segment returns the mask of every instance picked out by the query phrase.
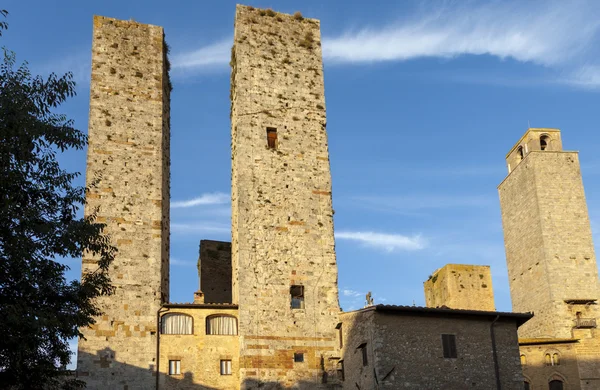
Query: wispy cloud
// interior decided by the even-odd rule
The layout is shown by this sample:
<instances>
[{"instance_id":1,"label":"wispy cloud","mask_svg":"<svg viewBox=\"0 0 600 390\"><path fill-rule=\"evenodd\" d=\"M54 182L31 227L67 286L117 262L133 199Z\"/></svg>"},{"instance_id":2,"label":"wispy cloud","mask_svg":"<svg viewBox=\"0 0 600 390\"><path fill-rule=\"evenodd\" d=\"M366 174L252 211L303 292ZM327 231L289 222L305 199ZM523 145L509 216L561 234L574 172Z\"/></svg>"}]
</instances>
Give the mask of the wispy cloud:
<instances>
[{"instance_id":1,"label":"wispy cloud","mask_svg":"<svg viewBox=\"0 0 600 390\"><path fill-rule=\"evenodd\" d=\"M348 297L358 297L363 296L366 294L350 289L342 289L342 295Z\"/></svg>"},{"instance_id":2,"label":"wispy cloud","mask_svg":"<svg viewBox=\"0 0 600 390\"><path fill-rule=\"evenodd\" d=\"M388 252L399 250L411 251L420 250L426 247L426 242L420 235L408 236L397 234L392 234L372 232L363 232L341 231L335 233L336 239L356 241L364 245L384 250Z\"/></svg>"},{"instance_id":3,"label":"wispy cloud","mask_svg":"<svg viewBox=\"0 0 600 390\"><path fill-rule=\"evenodd\" d=\"M63 55L38 66L32 66L32 72L35 74L47 75L53 72L60 75L70 72L73 74L73 79L76 83L78 87L88 88L90 79L91 69L91 54L88 48L84 49L74 49L69 52L69 54Z\"/></svg>"},{"instance_id":4,"label":"wispy cloud","mask_svg":"<svg viewBox=\"0 0 600 390\"><path fill-rule=\"evenodd\" d=\"M171 202L171 208L185 208L203 205L212 205L225 204L230 202L230 196L229 194L217 192L218 193L213 193L203 194L200 196L192 199L180 201L175 201Z\"/></svg>"},{"instance_id":5,"label":"wispy cloud","mask_svg":"<svg viewBox=\"0 0 600 390\"><path fill-rule=\"evenodd\" d=\"M170 226L172 232L177 233L197 233L201 232L205 233L209 232L218 233L230 233L230 228L228 225L211 222L199 222L197 221L192 223L171 223Z\"/></svg>"},{"instance_id":6,"label":"wispy cloud","mask_svg":"<svg viewBox=\"0 0 600 390\"><path fill-rule=\"evenodd\" d=\"M324 62L331 64L354 64L390 61L404 61L421 58L452 58L464 55L489 55L503 59L511 58L517 61L541 65L554 71L556 79L551 81L586 88L600 88L600 65L597 60L598 33L600 29L600 2L593 0L581 0L569 2L559 0L527 2L514 0L510 1L452 2L436 3L425 2L419 10L408 14L392 23L380 26L368 26L324 37L323 42ZM173 57L174 69L184 72L197 72L209 69L227 70L232 39L224 39L198 49L181 52Z\"/></svg>"},{"instance_id":7,"label":"wispy cloud","mask_svg":"<svg viewBox=\"0 0 600 390\"><path fill-rule=\"evenodd\" d=\"M231 37L193 50L176 53L171 57L172 68L175 76L192 73L215 70L227 70L226 66L230 59L230 51L233 41Z\"/></svg>"}]
</instances>

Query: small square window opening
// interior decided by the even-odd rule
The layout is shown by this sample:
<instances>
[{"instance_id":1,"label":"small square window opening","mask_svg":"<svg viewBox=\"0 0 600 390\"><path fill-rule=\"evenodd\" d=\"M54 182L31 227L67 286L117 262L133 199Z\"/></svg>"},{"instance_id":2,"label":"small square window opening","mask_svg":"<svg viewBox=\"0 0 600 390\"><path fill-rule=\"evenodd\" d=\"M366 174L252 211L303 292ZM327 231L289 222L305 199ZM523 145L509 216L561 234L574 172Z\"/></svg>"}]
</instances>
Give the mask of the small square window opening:
<instances>
[{"instance_id":1,"label":"small square window opening","mask_svg":"<svg viewBox=\"0 0 600 390\"><path fill-rule=\"evenodd\" d=\"M232 364L231 360L220 360L220 374L223 375L232 375Z\"/></svg>"},{"instance_id":2,"label":"small square window opening","mask_svg":"<svg viewBox=\"0 0 600 390\"><path fill-rule=\"evenodd\" d=\"M181 364L180 360L169 360L169 375L177 375L181 374Z\"/></svg>"},{"instance_id":3,"label":"small square window opening","mask_svg":"<svg viewBox=\"0 0 600 390\"><path fill-rule=\"evenodd\" d=\"M299 363L304 362L304 353L294 353L294 362Z\"/></svg>"},{"instance_id":4,"label":"small square window opening","mask_svg":"<svg viewBox=\"0 0 600 390\"><path fill-rule=\"evenodd\" d=\"M267 145L269 149L276 149L277 145L277 129L272 127L268 127L266 128L267 138Z\"/></svg>"},{"instance_id":5,"label":"small square window opening","mask_svg":"<svg viewBox=\"0 0 600 390\"><path fill-rule=\"evenodd\" d=\"M291 308L294 309L304 309L304 286L298 285L292 285L290 289L291 303Z\"/></svg>"}]
</instances>

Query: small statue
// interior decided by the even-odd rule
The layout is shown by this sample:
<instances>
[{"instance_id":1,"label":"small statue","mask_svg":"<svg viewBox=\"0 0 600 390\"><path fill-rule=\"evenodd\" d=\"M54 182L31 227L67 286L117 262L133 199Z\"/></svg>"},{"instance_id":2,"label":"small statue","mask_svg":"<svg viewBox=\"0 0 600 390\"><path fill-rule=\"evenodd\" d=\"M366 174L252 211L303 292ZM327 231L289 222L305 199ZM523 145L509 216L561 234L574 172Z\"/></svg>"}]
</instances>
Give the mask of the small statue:
<instances>
[{"instance_id":1,"label":"small statue","mask_svg":"<svg viewBox=\"0 0 600 390\"><path fill-rule=\"evenodd\" d=\"M374 303L371 292L369 291L366 295L366 306L370 306L374 305Z\"/></svg>"}]
</instances>

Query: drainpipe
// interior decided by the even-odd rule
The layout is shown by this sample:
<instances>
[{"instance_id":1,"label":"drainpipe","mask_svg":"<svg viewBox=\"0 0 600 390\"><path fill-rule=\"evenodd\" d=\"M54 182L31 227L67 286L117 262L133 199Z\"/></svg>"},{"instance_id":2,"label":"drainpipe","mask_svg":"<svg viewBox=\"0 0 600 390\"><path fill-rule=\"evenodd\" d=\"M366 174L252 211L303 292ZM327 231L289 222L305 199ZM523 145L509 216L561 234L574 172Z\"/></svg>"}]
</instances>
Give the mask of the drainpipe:
<instances>
[{"instance_id":1,"label":"drainpipe","mask_svg":"<svg viewBox=\"0 0 600 390\"><path fill-rule=\"evenodd\" d=\"M156 387L155 385L156 390L159 390L159 377L160 373L159 369L160 365L160 333L161 335L160 323L161 313L163 313L163 307L162 307L157 310L157 336L156 359ZM169 308L166 308L165 312L169 311Z\"/></svg>"},{"instance_id":2,"label":"drainpipe","mask_svg":"<svg viewBox=\"0 0 600 390\"><path fill-rule=\"evenodd\" d=\"M501 384L500 377L498 360L496 347L496 343L494 327L495 324L498 320L500 316L498 314L495 319L492 322L490 327L492 347L494 366L496 382L496 386L497 390L501 390Z\"/></svg>"}]
</instances>

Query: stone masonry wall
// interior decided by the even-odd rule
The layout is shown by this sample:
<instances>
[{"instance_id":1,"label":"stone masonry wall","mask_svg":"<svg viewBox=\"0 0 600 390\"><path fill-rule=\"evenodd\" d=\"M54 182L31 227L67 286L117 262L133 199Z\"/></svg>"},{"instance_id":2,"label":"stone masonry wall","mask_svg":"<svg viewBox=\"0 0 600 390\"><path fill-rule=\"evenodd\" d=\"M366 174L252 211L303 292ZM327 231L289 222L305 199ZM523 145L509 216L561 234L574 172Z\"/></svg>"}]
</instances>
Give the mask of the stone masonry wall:
<instances>
[{"instance_id":1,"label":"stone masonry wall","mask_svg":"<svg viewBox=\"0 0 600 390\"><path fill-rule=\"evenodd\" d=\"M168 302L169 202L169 85L163 30L159 27L95 16L92 51L92 71L90 99L89 139L86 180L91 189L87 197L86 215L97 212L97 221L108 224L106 229L118 251L110 272L115 294L98 301L104 313L93 326L81 330L86 338L79 341L78 376L87 382L89 389L147 389L155 386L156 344L156 316L162 302ZM83 254L83 274L95 270L95 260L90 254Z\"/></svg>"},{"instance_id":2,"label":"stone masonry wall","mask_svg":"<svg viewBox=\"0 0 600 390\"><path fill-rule=\"evenodd\" d=\"M570 315L565 299L599 299L597 269L589 221L579 166L577 152L533 151L518 165L499 187L502 210L507 258L514 311L535 311L535 317L522 327L520 334L524 337L570 337L575 318Z\"/></svg>"},{"instance_id":3,"label":"stone masonry wall","mask_svg":"<svg viewBox=\"0 0 600 390\"><path fill-rule=\"evenodd\" d=\"M200 284L200 288L204 294L204 303L232 303L232 277L231 254L231 243L218 241L206 240L201 240L200 245L200 255L198 265Z\"/></svg>"},{"instance_id":4,"label":"stone masonry wall","mask_svg":"<svg viewBox=\"0 0 600 390\"><path fill-rule=\"evenodd\" d=\"M188 315L193 318L193 335L180 335L160 334L160 389L168 390L173 389L211 389L232 390L239 389L239 352L238 337L234 335L206 335L206 318L215 315L237 316L237 308L212 308L207 304L205 307L193 307L185 308L173 307L166 311L162 311L161 316L170 313L179 313ZM181 375L169 375L169 360L180 360ZM222 360L231 360L231 375L221 375L220 362Z\"/></svg>"},{"instance_id":5,"label":"stone masonry wall","mask_svg":"<svg viewBox=\"0 0 600 390\"><path fill-rule=\"evenodd\" d=\"M464 315L449 315L439 316L381 313L371 309L342 314L343 344L342 355L345 377L342 388L350 390L379 388L384 389L496 389L496 379L492 351L490 327L494 317L471 317ZM501 385L503 389L522 390L523 378L519 358L516 323L512 320L500 319L494 327ZM456 336L457 358L443 358L442 334L452 334ZM367 350L367 365L363 363L361 345Z\"/></svg>"},{"instance_id":6,"label":"stone masonry wall","mask_svg":"<svg viewBox=\"0 0 600 390\"><path fill-rule=\"evenodd\" d=\"M267 382L277 382L286 386L298 385L313 388L322 381L321 358L335 351L335 329L339 313L336 260L334 246L330 172L327 139L319 21L238 5L236 9L234 44L231 63L232 133L232 230L233 302L239 304L241 377L243 389L257 387ZM293 284L304 286L304 309L291 309L290 288ZM277 130L276 148L268 148L267 127ZM294 353L304 353L304 362L294 362Z\"/></svg>"},{"instance_id":7,"label":"stone masonry wall","mask_svg":"<svg viewBox=\"0 0 600 390\"><path fill-rule=\"evenodd\" d=\"M452 264L447 265L435 271L431 276L424 284L426 303L426 307L440 307L444 306L455 309L464 309L490 311L494 311L495 309L490 266Z\"/></svg>"}]
</instances>

